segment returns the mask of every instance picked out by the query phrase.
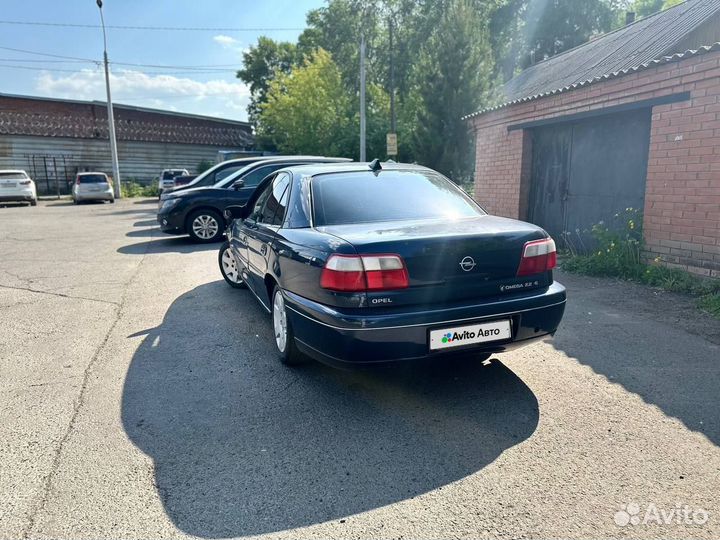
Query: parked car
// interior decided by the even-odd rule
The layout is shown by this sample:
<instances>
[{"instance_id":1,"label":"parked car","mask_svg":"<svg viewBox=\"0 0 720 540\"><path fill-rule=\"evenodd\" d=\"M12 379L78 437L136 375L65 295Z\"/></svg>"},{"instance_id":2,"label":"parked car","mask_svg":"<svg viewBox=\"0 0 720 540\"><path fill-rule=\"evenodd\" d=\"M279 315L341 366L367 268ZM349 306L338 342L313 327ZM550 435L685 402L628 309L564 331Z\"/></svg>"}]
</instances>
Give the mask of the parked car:
<instances>
[{"instance_id":1,"label":"parked car","mask_svg":"<svg viewBox=\"0 0 720 540\"><path fill-rule=\"evenodd\" d=\"M189 175L189 171L186 169L164 169L159 176L159 186L158 184L159 193L162 194L165 190L169 190L175 188L175 178L179 176L185 175Z\"/></svg>"},{"instance_id":2,"label":"parked car","mask_svg":"<svg viewBox=\"0 0 720 540\"><path fill-rule=\"evenodd\" d=\"M565 288L552 279L557 256L554 242L541 227L511 219L491 216L455 184L431 169L406 164L380 164L377 160L369 164L333 164L283 168L264 180L245 206L229 206L225 217L233 220L229 228L229 240L221 247L218 258L221 272L231 286L247 286L271 316L276 346L282 363L296 364L306 355L335 366L354 366L472 352L481 360L554 334L563 316L566 299Z\"/></svg>"},{"instance_id":3,"label":"parked car","mask_svg":"<svg viewBox=\"0 0 720 540\"><path fill-rule=\"evenodd\" d=\"M287 156L276 158L265 158L244 167L210 187L203 187L180 190L165 194L161 199L157 216L162 231L171 234L188 234L195 242L210 242L219 241L223 236L226 224L223 217L223 210L230 204L244 204L252 194L262 179L278 169L292 165L312 163L349 162L350 160L343 158L308 157L298 156Z\"/></svg>"},{"instance_id":4,"label":"parked car","mask_svg":"<svg viewBox=\"0 0 720 540\"><path fill-rule=\"evenodd\" d=\"M175 188L189 184L192 181L197 178L198 175L194 175L188 174L189 175L185 175L177 176L174 180L174 184Z\"/></svg>"},{"instance_id":5,"label":"parked car","mask_svg":"<svg viewBox=\"0 0 720 540\"><path fill-rule=\"evenodd\" d=\"M174 189L165 192L165 195L187 189L191 189L201 187L211 187L226 179L231 175L252 164L269 159L268 157L258 156L249 157L227 160L212 167L203 173L199 175L193 180L182 186L178 186ZM276 156L280 158L286 156Z\"/></svg>"},{"instance_id":6,"label":"parked car","mask_svg":"<svg viewBox=\"0 0 720 540\"><path fill-rule=\"evenodd\" d=\"M37 206L37 193L35 183L24 170L0 170L0 202L26 202L33 206Z\"/></svg>"},{"instance_id":7,"label":"parked car","mask_svg":"<svg viewBox=\"0 0 720 540\"><path fill-rule=\"evenodd\" d=\"M114 204L115 200L112 183L110 179L105 173L99 172L85 172L77 174L71 193L74 204L89 201L108 201Z\"/></svg>"}]
</instances>

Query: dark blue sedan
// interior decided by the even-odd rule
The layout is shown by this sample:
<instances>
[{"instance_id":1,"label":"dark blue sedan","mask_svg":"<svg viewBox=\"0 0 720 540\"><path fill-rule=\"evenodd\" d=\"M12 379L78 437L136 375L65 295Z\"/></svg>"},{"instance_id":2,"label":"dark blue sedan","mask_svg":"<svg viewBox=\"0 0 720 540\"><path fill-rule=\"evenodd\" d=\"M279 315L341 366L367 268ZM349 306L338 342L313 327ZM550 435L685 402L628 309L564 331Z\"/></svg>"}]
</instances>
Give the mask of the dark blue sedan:
<instances>
[{"instance_id":1,"label":"dark blue sedan","mask_svg":"<svg viewBox=\"0 0 720 540\"><path fill-rule=\"evenodd\" d=\"M472 352L481 358L523 346L555 333L562 318L566 300L565 288L552 279L556 260L555 244L542 228L520 221L488 215L468 195L439 173L420 166L375 162L370 163L315 165L285 168L264 179L246 206L228 208L227 217L233 219L226 242L219 252L219 265L225 279L234 287L248 287L272 317L276 345L283 363L295 364L306 355L335 366L353 366Z\"/></svg>"}]
</instances>

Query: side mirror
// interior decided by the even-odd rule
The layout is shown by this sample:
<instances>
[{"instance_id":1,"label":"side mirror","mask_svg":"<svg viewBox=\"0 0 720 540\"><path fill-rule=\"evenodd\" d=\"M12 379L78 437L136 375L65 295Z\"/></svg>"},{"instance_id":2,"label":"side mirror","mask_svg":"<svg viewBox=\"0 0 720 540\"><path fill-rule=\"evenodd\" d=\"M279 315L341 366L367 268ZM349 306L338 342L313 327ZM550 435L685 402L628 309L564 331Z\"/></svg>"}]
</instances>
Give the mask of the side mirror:
<instances>
[{"instance_id":1,"label":"side mirror","mask_svg":"<svg viewBox=\"0 0 720 540\"><path fill-rule=\"evenodd\" d=\"M228 207L224 210L223 214L226 221L229 222L235 219L244 219L246 216L246 206L233 205Z\"/></svg>"},{"instance_id":2,"label":"side mirror","mask_svg":"<svg viewBox=\"0 0 720 540\"><path fill-rule=\"evenodd\" d=\"M239 190L244 187L245 183L243 179L239 179L234 182L233 183L231 187L234 190Z\"/></svg>"}]
</instances>

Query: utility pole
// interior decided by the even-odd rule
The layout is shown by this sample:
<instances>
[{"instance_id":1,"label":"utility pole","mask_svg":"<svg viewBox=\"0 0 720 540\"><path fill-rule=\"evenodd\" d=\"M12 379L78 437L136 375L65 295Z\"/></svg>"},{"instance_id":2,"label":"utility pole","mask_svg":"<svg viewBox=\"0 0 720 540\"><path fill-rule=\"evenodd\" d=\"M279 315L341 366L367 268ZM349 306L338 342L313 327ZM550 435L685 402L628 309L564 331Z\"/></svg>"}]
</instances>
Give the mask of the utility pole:
<instances>
[{"instance_id":1,"label":"utility pole","mask_svg":"<svg viewBox=\"0 0 720 540\"><path fill-rule=\"evenodd\" d=\"M395 90L394 81L395 75L393 42L394 38L394 27L392 13L389 19L389 44L390 66L390 102L391 124L391 132L396 134L396 123L395 100Z\"/></svg>"},{"instance_id":2,"label":"utility pole","mask_svg":"<svg viewBox=\"0 0 720 540\"><path fill-rule=\"evenodd\" d=\"M113 172L114 188L114 195L116 199L121 199L121 188L119 167L117 151L117 146L112 102L109 75L109 66L107 50L107 44L106 33L102 8L103 4L102 0L95 0L99 8L103 33L104 53L104 64L106 88L107 100L107 109L109 136Z\"/></svg>"},{"instance_id":3,"label":"utility pole","mask_svg":"<svg viewBox=\"0 0 720 540\"><path fill-rule=\"evenodd\" d=\"M361 36L360 53L360 161L363 162L367 161L366 154L366 110L365 106L366 94L365 54L365 40L364 35Z\"/></svg>"}]
</instances>

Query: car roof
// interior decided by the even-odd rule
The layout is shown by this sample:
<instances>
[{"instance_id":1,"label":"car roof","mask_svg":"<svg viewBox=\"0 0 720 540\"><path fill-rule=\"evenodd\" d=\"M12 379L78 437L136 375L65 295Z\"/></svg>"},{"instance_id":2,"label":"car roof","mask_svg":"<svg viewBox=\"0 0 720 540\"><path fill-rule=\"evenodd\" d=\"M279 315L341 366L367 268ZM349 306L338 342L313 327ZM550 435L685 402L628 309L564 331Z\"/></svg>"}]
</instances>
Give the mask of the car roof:
<instances>
[{"instance_id":1,"label":"car roof","mask_svg":"<svg viewBox=\"0 0 720 540\"><path fill-rule=\"evenodd\" d=\"M103 175L107 176L107 174L103 172L97 172L88 171L84 172L80 172L76 174L79 176L84 175Z\"/></svg>"},{"instance_id":2,"label":"car roof","mask_svg":"<svg viewBox=\"0 0 720 540\"><path fill-rule=\"evenodd\" d=\"M337 172L372 172L370 166L370 162L352 162L348 163L323 163L315 165L311 164L289 167L285 170L304 176L312 176L320 174L325 174ZM381 168L380 172L390 170L410 170L430 172L436 172L431 169L417 164L389 162L381 162Z\"/></svg>"},{"instance_id":3,"label":"car roof","mask_svg":"<svg viewBox=\"0 0 720 540\"><path fill-rule=\"evenodd\" d=\"M267 164L287 162L292 162L300 160L316 161L319 163L341 163L352 162L352 159L348 158L335 157L315 156L303 156L299 155L297 156L280 156L264 159L257 162L258 165L263 164Z\"/></svg>"},{"instance_id":4,"label":"car roof","mask_svg":"<svg viewBox=\"0 0 720 540\"><path fill-rule=\"evenodd\" d=\"M28 173L24 170L18 169L0 169L0 173L22 173L26 174Z\"/></svg>"}]
</instances>

